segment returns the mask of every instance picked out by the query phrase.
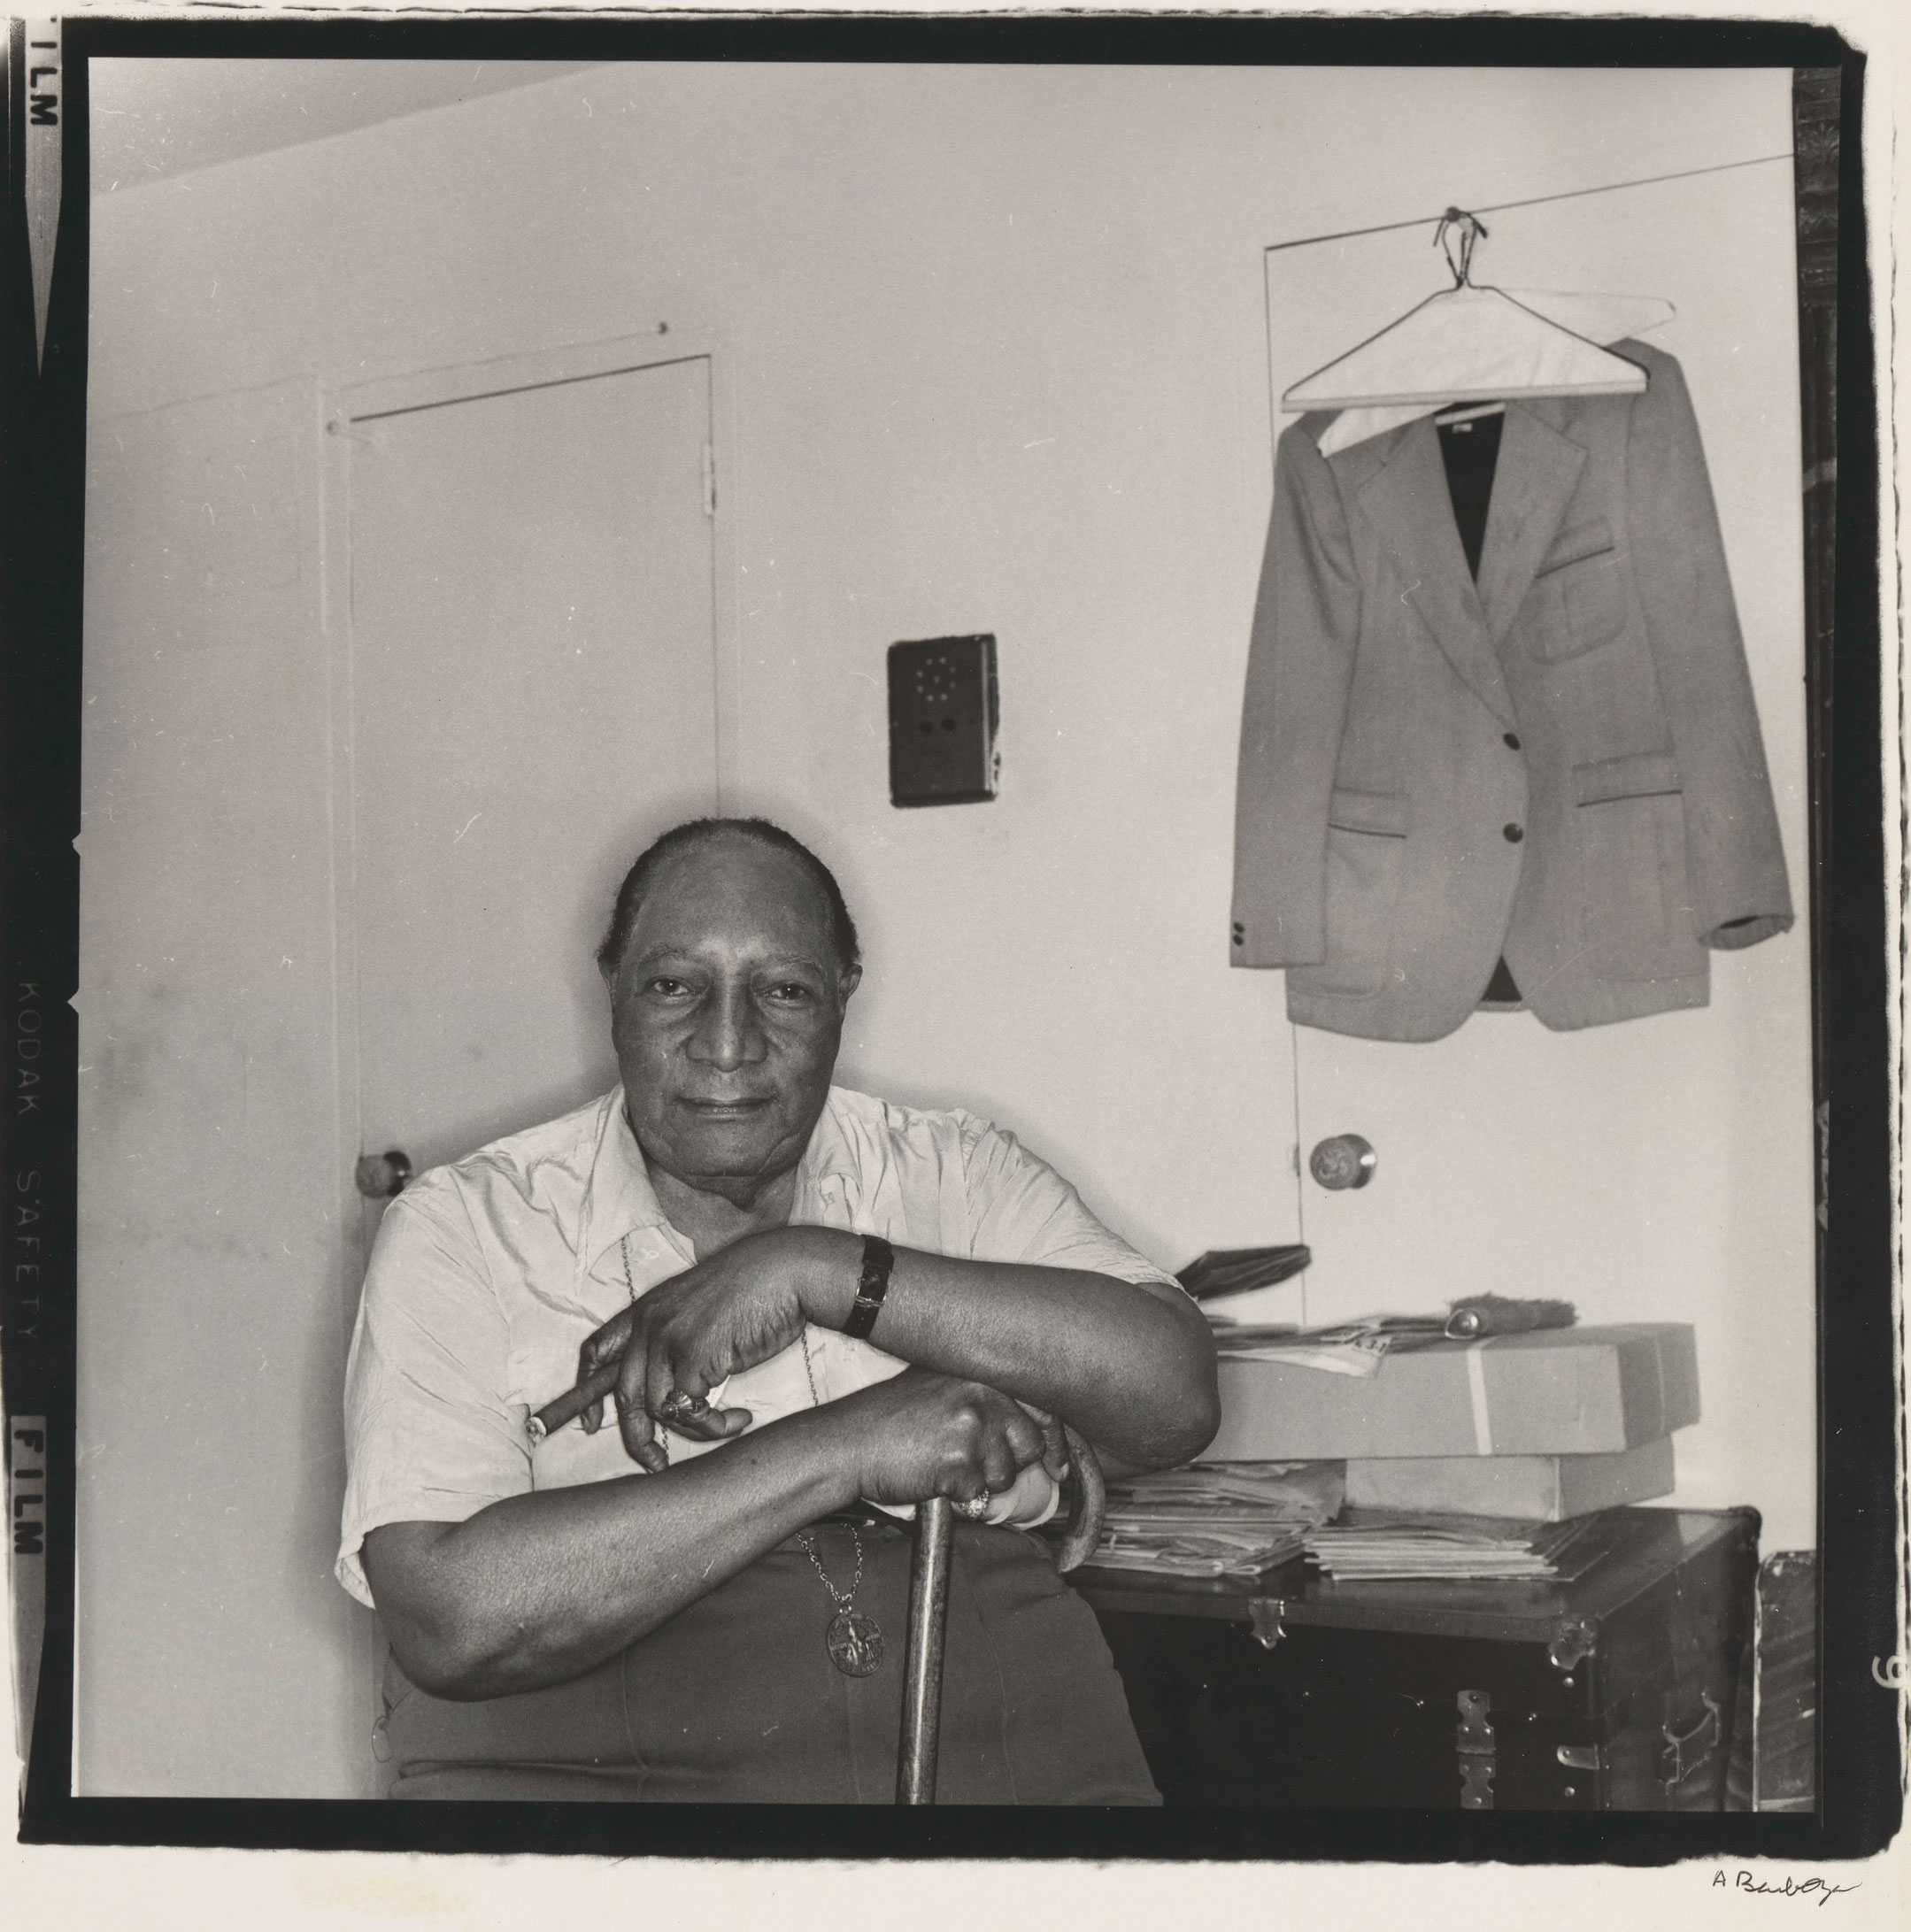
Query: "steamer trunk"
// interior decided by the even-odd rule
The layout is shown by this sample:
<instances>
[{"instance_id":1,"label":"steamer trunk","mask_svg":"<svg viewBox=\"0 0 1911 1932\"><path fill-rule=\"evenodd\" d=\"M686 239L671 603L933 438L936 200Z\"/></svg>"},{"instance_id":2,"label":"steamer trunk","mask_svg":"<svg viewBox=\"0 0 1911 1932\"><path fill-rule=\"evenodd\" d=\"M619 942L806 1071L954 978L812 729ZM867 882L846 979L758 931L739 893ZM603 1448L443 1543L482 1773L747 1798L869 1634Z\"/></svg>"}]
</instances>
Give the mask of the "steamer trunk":
<instances>
[{"instance_id":1,"label":"steamer trunk","mask_svg":"<svg viewBox=\"0 0 1911 1932\"><path fill-rule=\"evenodd\" d=\"M1158 1579L1086 1567L1075 1582L1097 1613L1123 1680L1153 1775L1169 1805L1648 1811L1722 1809L1739 1665L1749 1641L1758 1529L1757 1513L1630 1508L1607 1512L1591 1528L1601 1548L1592 1566L1570 1583L1331 1582L1294 1563L1248 1584Z\"/></svg>"}]
</instances>

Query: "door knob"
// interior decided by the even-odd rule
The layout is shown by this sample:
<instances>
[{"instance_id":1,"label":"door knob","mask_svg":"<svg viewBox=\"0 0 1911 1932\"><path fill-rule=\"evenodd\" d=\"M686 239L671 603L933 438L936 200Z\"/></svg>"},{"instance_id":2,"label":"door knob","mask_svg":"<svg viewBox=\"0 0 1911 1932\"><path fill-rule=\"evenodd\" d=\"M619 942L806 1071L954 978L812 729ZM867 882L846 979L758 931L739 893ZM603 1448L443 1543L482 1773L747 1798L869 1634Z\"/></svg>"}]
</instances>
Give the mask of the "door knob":
<instances>
[{"instance_id":1,"label":"door knob","mask_svg":"<svg viewBox=\"0 0 1911 1932\"><path fill-rule=\"evenodd\" d=\"M355 1166L355 1182L358 1192L368 1198L387 1199L397 1197L412 1176L413 1169L410 1158L402 1150L389 1150L382 1154L360 1156Z\"/></svg>"},{"instance_id":2,"label":"door knob","mask_svg":"<svg viewBox=\"0 0 1911 1932\"><path fill-rule=\"evenodd\" d=\"M1377 1164L1377 1156L1372 1145L1360 1135L1349 1133L1330 1136L1318 1143L1309 1158L1310 1173L1320 1186L1328 1190L1359 1189L1368 1185Z\"/></svg>"}]
</instances>

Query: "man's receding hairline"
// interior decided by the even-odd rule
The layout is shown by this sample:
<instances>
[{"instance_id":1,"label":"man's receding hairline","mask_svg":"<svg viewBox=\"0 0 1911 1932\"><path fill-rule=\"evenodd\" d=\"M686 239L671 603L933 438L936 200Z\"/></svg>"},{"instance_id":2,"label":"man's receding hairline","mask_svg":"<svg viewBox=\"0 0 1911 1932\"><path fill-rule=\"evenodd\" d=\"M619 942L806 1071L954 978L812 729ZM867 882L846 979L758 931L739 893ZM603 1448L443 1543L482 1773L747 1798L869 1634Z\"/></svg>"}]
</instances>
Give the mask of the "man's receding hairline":
<instances>
[{"instance_id":1,"label":"man's receding hairline","mask_svg":"<svg viewBox=\"0 0 1911 1932\"><path fill-rule=\"evenodd\" d=\"M595 956L606 979L613 981L622 966L643 905L679 858L687 859L716 844L720 834L734 834L740 845L783 852L806 876L825 914L830 944L839 971L849 975L860 966L860 944L854 920L832 870L813 850L773 821L759 817L711 817L683 821L659 836L632 862L614 896L610 922Z\"/></svg>"},{"instance_id":2,"label":"man's receding hairline","mask_svg":"<svg viewBox=\"0 0 1911 1932\"><path fill-rule=\"evenodd\" d=\"M826 929L834 924L828 894L810 865L781 843L752 834L746 827L730 821L717 821L660 857L650 883L638 905L638 917L672 870L702 855L708 848L726 840L753 852L776 858L798 876L821 914Z\"/></svg>"},{"instance_id":3,"label":"man's receding hairline","mask_svg":"<svg viewBox=\"0 0 1911 1932\"><path fill-rule=\"evenodd\" d=\"M841 979L860 970L856 962L841 958L834 936L835 919L829 895L810 864L779 841L757 835L746 822L717 820L697 828L655 861L654 871L635 910L623 945L612 968L613 977L634 959L649 957L636 951L636 934L643 913L674 869L703 855L711 847L727 842L753 852L777 858L799 879L820 920L823 943L817 955L817 963L833 969Z\"/></svg>"}]
</instances>

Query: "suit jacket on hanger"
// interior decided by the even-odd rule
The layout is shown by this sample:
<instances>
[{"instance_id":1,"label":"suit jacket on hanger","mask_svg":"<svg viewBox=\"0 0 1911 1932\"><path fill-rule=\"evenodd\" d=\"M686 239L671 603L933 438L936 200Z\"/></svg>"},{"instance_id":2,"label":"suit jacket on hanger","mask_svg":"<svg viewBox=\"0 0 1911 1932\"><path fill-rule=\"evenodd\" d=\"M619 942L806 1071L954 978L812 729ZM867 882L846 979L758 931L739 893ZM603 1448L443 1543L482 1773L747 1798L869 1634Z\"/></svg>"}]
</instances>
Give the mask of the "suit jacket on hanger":
<instances>
[{"instance_id":1,"label":"suit jacket on hanger","mask_svg":"<svg viewBox=\"0 0 1911 1932\"><path fill-rule=\"evenodd\" d=\"M1477 586L1464 558L1430 417L1323 458L1315 442L1332 414L1306 415L1283 432L1247 674L1237 791L1232 963L1287 969L1288 1010L1295 1022L1375 1038L1429 1041L1453 1031L1476 1008L1502 952L1530 1007L1548 1028L1576 1028L1707 1002L1709 949L1744 947L1789 928L1793 916L1758 722L1698 429L1677 362L1632 340L1614 347L1648 372L1644 393L1507 404Z\"/></svg>"}]
</instances>

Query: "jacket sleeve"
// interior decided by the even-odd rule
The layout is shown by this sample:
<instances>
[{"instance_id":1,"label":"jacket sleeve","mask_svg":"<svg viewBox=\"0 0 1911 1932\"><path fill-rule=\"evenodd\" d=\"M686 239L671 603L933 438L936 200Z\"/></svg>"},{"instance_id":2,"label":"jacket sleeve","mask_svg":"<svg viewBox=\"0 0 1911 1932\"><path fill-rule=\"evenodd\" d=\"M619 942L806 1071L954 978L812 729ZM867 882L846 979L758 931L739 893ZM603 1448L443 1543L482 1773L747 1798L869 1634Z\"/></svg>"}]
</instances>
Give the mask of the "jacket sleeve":
<instances>
[{"instance_id":1,"label":"jacket sleeve","mask_svg":"<svg viewBox=\"0 0 1911 1932\"><path fill-rule=\"evenodd\" d=\"M1627 454L1627 486L1637 584L1684 791L1688 871L1697 938L1710 948L1743 948L1788 929L1794 921L1784 856L1746 659L1696 419L1677 361L1661 352L1645 355L1649 386L1635 403Z\"/></svg>"},{"instance_id":2,"label":"jacket sleeve","mask_svg":"<svg viewBox=\"0 0 1911 1932\"><path fill-rule=\"evenodd\" d=\"M1346 521L1335 480L1314 438L1316 422L1302 419L1283 431L1277 446L1273 505L1259 589L1247 669L1237 777L1231 960L1237 966L1267 967L1316 964L1325 958L1325 866L1328 813L1360 618L1360 592Z\"/></svg>"}]
</instances>

